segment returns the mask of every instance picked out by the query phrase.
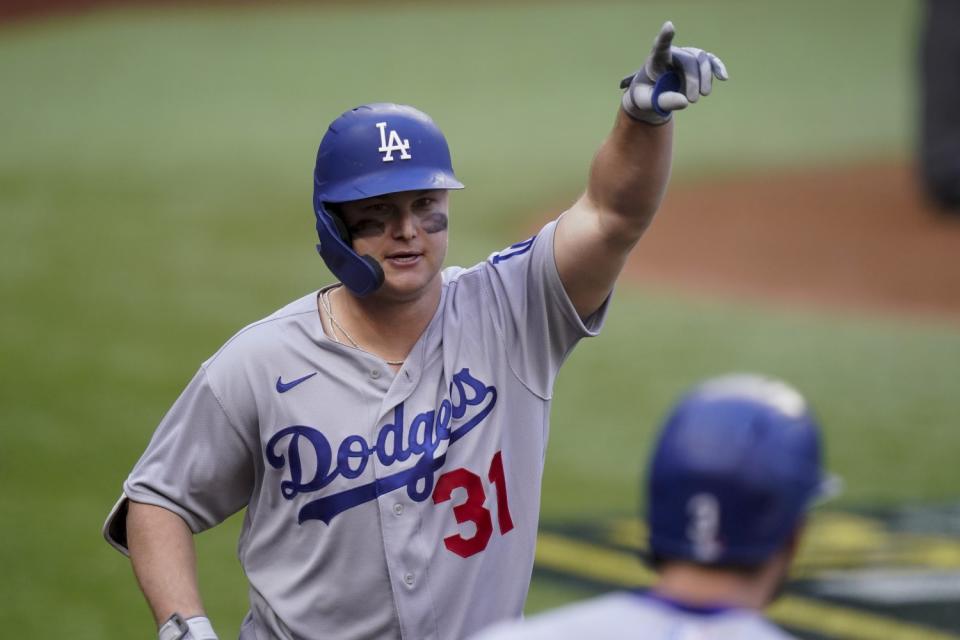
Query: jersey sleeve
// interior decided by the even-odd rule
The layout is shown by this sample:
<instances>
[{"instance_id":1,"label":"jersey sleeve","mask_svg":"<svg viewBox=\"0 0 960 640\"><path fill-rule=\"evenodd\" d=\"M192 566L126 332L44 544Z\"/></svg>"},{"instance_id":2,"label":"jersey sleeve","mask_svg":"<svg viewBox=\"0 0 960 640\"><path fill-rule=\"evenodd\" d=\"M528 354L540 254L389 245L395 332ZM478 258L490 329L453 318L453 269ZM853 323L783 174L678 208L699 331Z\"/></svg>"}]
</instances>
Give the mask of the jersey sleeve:
<instances>
[{"instance_id":1,"label":"jersey sleeve","mask_svg":"<svg viewBox=\"0 0 960 640\"><path fill-rule=\"evenodd\" d=\"M551 221L536 235L491 255L485 264L492 303L491 312L505 345L511 367L518 379L534 393L546 399L551 397L553 385L560 366L580 339L598 334L605 318L609 298L585 321L579 317L561 282L554 257L553 244L557 221Z\"/></svg>"},{"instance_id":2,"label":"jersey sleeve","mask_svg":"<svg viewBox=\"0 0 960 640\"><path fill-rule=\"evenodd\" d=\"M214 526L245 506L253 490L254 472L253 435L239 425L228 415L208 379L206 368L201 368L159 424L146 450L131 472L123 486L123 494L104 525L104 534L110 544L126 553L125 517L127 500L163 507L179 515L195 534Z\"/></svg>"}]
</instances>

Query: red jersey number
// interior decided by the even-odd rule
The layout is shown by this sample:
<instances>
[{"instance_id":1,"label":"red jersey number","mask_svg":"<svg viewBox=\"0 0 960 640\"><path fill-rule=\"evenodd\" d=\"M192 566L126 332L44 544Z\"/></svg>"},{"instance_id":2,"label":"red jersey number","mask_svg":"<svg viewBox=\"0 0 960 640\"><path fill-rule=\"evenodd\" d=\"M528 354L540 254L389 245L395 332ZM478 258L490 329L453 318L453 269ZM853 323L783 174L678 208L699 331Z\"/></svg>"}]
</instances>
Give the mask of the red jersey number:
<instances>
[{"instance_id":1,"label":"red jersey number","mask_svg":"<svg viewBox=\"0 0 960 640\"><path fill-rule=\"evenodd\" d=\"M458 533L445 538L444 543L448 550L462 557L467 558L485 549L493 532L492 518L489 510L483 506L486 500L486 494L482 480L478 475L464 468L458 468L445 473L438 478L432 497L436 505L450 500L454 489L463 488L466 492L466 500L454 506L453 513L458 524L473 523L475 531L471 537L465 537ZM501 535L507 534L514 526L509 510L506 485L501 452L498 451L492 458L487 478L495 488L497 499L497 515Z\"/></svg>"}]
</instances>

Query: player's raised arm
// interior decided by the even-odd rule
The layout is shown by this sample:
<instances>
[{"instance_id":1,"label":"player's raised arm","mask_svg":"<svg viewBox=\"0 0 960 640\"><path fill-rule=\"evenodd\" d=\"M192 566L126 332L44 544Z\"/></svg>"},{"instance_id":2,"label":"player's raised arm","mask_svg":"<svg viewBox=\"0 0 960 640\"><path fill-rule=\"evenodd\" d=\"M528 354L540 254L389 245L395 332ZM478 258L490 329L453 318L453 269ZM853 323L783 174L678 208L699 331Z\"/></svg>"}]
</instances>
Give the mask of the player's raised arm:
<instances>
[{"instance_id":1,"label":"player's raised arm","mask_svg":"<svg viewBox=\"0 0 960 640\"><path fill-rule=\"evenodd\" d=\"M727 79L727 71L718 57L699 49L673 46L674 26L669 21L663 25L642 68L620 84L625 90L613 129L598 151L592 163L586 192L560 220L556 233L554 248L558 270L565 288L580 316L586 317L595 311L609 294L630 251L650 224L663 196L669 176L672 150L672 112L684 108L711 92L713 78Z\"/></svg>"}]
</instances>

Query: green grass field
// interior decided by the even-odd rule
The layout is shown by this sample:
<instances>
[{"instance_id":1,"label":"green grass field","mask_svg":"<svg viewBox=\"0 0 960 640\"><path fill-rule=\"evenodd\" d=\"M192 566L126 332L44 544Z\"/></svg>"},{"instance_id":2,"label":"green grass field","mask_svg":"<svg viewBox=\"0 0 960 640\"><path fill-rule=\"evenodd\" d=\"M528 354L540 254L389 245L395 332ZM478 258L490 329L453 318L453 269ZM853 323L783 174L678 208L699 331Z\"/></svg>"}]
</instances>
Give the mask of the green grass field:
<instances>
[{"instance_id":1,"label":"green grass field","mask_svg":"<svg viewBox=\"0 0 960 640\"><path fill-rule=\"evenodd\" d=\"M4 302L0 323L0 513L3 529L0 623L23 638L143 638L151 621L126 561L100 540L100 525L160 417L201 362L238 328L329 280L313 248L310 196L313 157L327 122L351 105L377 100L410 102L432 114L449 136L458 173L469 188L455 196L450 261L466 265L521 237L533 220L563 208L581 191L591 155L613 122L620 78L640 64L661 21L672 18L679 40L722 54L732 80L679 119L674 180L774 166L834 163L910 154L916 8L908 0L713 3L705 2L576 3L443 7L432 4L169 10L102 12L0 27L0 293ZM578 349L559 379L543 497L543 517L562 518L633 513L638 499L637 480L655 422L679 391L696 378L729 370L760 370L784 376L812 396L828 429L828 461L848 482L841 506L956 500L958 483L960 334L956 327L698 301L667 291L620 287L606 332ZM222 638L235 637L247 598L234 552L237 518L198 538L204 595ZM527 607L532 611L583 595L563 585L537 581Z\"/></svg>"}]
</instances>

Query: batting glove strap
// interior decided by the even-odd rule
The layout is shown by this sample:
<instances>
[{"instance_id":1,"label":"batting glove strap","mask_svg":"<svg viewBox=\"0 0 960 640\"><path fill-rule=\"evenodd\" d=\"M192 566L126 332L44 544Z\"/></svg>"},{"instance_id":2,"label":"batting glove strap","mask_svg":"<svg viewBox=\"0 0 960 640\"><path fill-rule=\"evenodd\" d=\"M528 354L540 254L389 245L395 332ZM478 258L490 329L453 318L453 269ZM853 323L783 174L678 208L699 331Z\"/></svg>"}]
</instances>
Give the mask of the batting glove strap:
<instances>
[{"instance_id":1,"label":"batting glove strap","mask_svg":"<svg viewBox=\"0 0 960 640\"><path fill-rule=\"evenodd\" d=\"M208 618L200 616L185 619L176 612L160 628L158 634L158 640L219 640Z\"/></svg>"}]
</instances>

